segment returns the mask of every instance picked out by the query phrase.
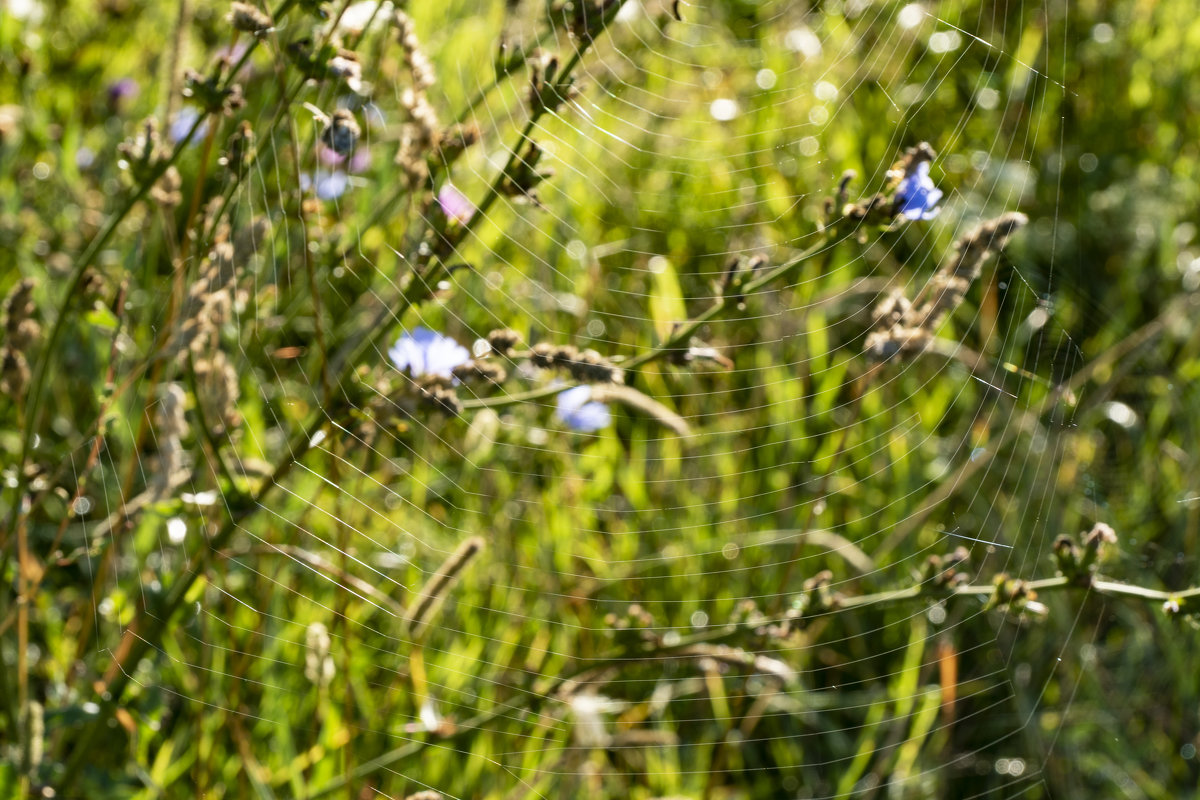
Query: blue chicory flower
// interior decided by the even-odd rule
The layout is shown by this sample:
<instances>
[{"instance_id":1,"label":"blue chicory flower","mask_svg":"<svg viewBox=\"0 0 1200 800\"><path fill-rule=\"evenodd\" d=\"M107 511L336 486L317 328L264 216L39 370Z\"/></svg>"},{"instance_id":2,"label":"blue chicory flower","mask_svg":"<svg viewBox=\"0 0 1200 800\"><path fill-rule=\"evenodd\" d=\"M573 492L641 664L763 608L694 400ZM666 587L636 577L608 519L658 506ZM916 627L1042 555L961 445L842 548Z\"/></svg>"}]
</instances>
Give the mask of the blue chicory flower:
<instances>
[{"instance_id":1,"label":"blue chicory flower","mask_svg":"<svg viewBox=\"0 0 1200 800\"><path fill-rule=\"evenodd\" d=\"M349 186L349 178L345 172L337 170L331 172L320 170L314 174L304 173L300 174L300 185L303 192L314 190L317 197L322 200L334 200L342 196Z\"/></svg>"},{"instance_id":2,"label":"blue chicory flower","mask_svg":"<svg viewBox=\"0 0 1200 800\"><path fill-rule=\"evenodd\" d=\"M397 370L408 370L411 376L415 378L427 375L433 375L450 378L454 369L471 360L470 352L454 340L429 329L418 326L410 333L402 334L388 353Z\"/></svg>"},{"instance_id":3,"label":"blue chicory flower","mask_svg":"<svg viewBox=\"0 0 1200 800\"><path fill-rule=\"evenodd\" d=\"M943 195L942 191L937 189L929 175L930 165L928 161L921 161L914 171L910 171L899 184L894 196L900 214L911 220L932 220L941 210L937 205Z\"/></svg>"},{"instance_id":4,"label":"blue chicory flower","mask_svg":"<svg viewBox=\"0 0 1200 800\"><path fill-rule=\"evenodd\" d=\"M201 114L197 109L189 106L184 106L175 115L168 127L168 135L172 143L177 143L185 138ZM195 134L189 142L189 146L194 146L206 136L208 131L209 122L206 118L201 123Z\"/></svg>"},{"instance_id":5,"label":"blue chicory flower","mask_svg":"<svg viewBox=\"0 0 1200 800\"><path fill-rule=\"evenodd\" d=\"M569 427L577 431L586 432L595 432L608 426L611 421L611 414L608 407L605 403L591 400L592 394L591 386L584 384L566 390L558 394L556 416Z\"/></svg>"},{"instance_id":6,"label":"blue chicory flower","mask_svg":"<svg viewBox=\"0 0 1200 800\"><path fill-rule=\"evenodd\" d=\"M323 200L331 200L339 198L347 190L349 179L345 172L339 171L328 173L318 172L316 176L316 195Z\"/></svg>"}]
</instances>

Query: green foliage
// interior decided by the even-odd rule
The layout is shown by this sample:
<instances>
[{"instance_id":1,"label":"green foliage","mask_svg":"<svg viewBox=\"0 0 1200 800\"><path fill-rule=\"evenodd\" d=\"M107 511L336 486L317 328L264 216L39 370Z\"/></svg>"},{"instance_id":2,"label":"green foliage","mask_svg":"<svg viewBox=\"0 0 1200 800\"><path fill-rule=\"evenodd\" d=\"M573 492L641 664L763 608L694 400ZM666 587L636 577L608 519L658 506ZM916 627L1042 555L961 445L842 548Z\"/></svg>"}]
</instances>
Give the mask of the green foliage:
<instances>
[{"instance_id":1,"label":"green foliage","mask_svg":"<svg viewBox=\"0 0 1200 800\"><path fill-rule=\"evenodd\" d=\"M0 19L0 239L0 292L32 280L31 329L7 329L0 505L0 793L101 797L402 796L430 787L454 797L1183 797L1197 787L1200 685L1195 668L1200 502L1197 298L1200 276L1197 119L1200 25L1189 2L1004 4L883 2L747 2L656 4L626 20L605 2L413 4L407 11L437 81L422 95L420 57L403 48L389 10L363 35L325 36L343 6L282 3L262 37L234 36L220 4L52 0ZM963 234L1011 210L1030 218L920 347L875 364L863 354L874 311L894 288L912 300L942 277ZM504 382L417 382L388 363L387 347L420 324L469 346L495 329L513 328L522 342L479 361L506 368ZM629 393L600 432L575 433L553 414L560 381L577 382L587 349L622 369ZM353 111L369 159L338 198L323 197L318 148L337 103ZM938 151L931 174L947 196L933 222L895 218L896 164L922 140ZM404 620L438 568L450 575L418 634ZM461 218L435 199L449 180L479 211ZM1107 522L1118 542L1055 539ZM473 535L485 548L451 570L444 562ZM211 112L171 132L199 91ZM576 348L543 370L536 346Z\"/></svg>"}]
</instances>

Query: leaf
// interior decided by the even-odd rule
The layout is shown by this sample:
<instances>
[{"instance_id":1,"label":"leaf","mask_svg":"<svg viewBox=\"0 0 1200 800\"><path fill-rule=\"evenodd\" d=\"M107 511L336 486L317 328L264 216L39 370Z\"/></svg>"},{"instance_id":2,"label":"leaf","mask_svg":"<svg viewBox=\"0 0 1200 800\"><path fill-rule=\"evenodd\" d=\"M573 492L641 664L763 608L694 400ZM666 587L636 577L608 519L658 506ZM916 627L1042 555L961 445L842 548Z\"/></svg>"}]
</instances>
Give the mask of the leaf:
<instances>
[{"instance_id":1,"label":"leaf","mask_svg":"<svg viewBox=\"0 0 1200 800\"><path fill-rule=\"evenodd\" d=\"M656 256L649 259L648 266L653 278L649 301L650 313L655 325L655 331L660 341L665 341L671 334L676 325L687 320L688 316L681 288L676 271L670 260L663 256Z\"/></svg>"}]
</instances>

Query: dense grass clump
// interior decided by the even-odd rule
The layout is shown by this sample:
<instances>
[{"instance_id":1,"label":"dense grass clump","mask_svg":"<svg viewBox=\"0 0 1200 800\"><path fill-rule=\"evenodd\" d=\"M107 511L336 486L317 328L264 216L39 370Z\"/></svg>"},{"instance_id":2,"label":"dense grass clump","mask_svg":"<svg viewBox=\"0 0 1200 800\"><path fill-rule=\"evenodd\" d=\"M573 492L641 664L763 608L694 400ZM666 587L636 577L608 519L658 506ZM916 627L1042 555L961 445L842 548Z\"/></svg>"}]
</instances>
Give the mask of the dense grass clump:
<instances>
[{"instance_id":1,"label":"dense grass clump","mask_svg":"<svg viewBox=\"0 0 1200 800\"><path fill-rule=\"evenodd\" d=\"M797 2L598 0L414 3L21 0L0 15L0 467L0 797L748 798L753 797L1182 797L1200 779L1196 609L1200 603L1199 334L1198 23L1190 3Z\"/></svg>"}]
</instances>

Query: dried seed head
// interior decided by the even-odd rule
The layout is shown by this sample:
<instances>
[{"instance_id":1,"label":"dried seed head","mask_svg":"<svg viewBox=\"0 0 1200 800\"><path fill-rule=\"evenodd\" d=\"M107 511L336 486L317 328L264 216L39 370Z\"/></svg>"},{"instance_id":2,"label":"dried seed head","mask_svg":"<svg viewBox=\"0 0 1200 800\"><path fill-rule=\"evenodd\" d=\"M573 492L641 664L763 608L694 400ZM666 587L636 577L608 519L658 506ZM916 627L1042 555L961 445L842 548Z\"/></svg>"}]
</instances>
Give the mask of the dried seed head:
<instances>
[{"instance_id":1,"label":"dried seed head","mask_svg":"<svg viewBox=\"0 0 1200 800\"><path fill-rule=\"evenodd\" d=\"M507 329L497 329L488 333L487 338L488 343L492 350L502 355L507 355L521 340L520 334L514 330L505 328Z\"/></svg>"},{"instance_id":2,"label":"dried seed head","mask_svg":"<svg viewBox=\"0 0 1200 800\"><path fill-rule=\"evenodd\" d=\"M175 357L189 350L198 355L219 348L220 328L231 317L233 305L233 293L237 271L249 256L228 240L229 230L226 225L218 231L218 239L201 269L198 279L189 287L188 294L181 312L181 327L164 352L167 357ZM239 245L248 243L240 240ZM250 227L257 228L253 222Z\"/></svg>"},{"instance_id":3,"label":"dried seed head","mask_svg":"<svg viewBox=\"0 0 1200 800\"><path fill-rule=\"evenodd\" d=\"M600 354L592 350L587 350L580 353L574 353L571 358L563 358L562 363L576 380L591 383L620 383L623 379L622 371L603 358Z\"/></svg>"},{"instance_id":4,"label":"dried seed head","mask_svg":"<svg viewBox=\"0 0 1200 800\"><path fill-rule=\"evenodd\" d=\"M22 352L6 346L0 352L0 391L11 397L22 397L31 377L26 357Z\"/></svg>"},{"instance_id":5,"label":"dried seed head","mask_svg":"<svg viewBox=\"0 0 1200 800\"><path fill-rule=\"evenodd\" d=\"M418 388L423 402L449 416L458 416L463 410L462 403L453 389L446 386L435 384Z\"/></svg>"},{"instance_id":6,"label":"dried seed head","mask_svg":"<svg viewBox=\"0 0 1200 800\"><path fill-rule=\"evenodd\" d=\"M453 163L463 152L478 142L481 134L477 125L471 124L458 124L444 130L439 136L439 157L442 163L446 165Z\"/></svg>"},{"instance_id":7,"label":"dried seed head","mask_svg":"<svg viewBox=\"0 0 1200 800\"><path fill-rule=\"evenodd\" d=\"M306 630L305 676L310 682L319 687L324 687L329 685L336 672L335 664L331 655L331 638L325 625L319 622L315 622L310 624Z\"/></svg>"},{"instance_id":8,"label":"dried seed head","mask_svg":"<svg viewBox=\"0 0 1200 800\"><path fill-rule=\"evenodd\" d=\"M255 135L251 123L247 120L242 120L227 142L226 152L218 162L236 175L244 175L253 162L256 155Z\"/></svg>"},{"instance_id":9,"label":"dried seed head","mask_svg":"<svg viewBox=\"0 0 1200 800\"><path fill-rule=\"evenodd\" d=\"M579 358L579 351L573 345L560 345L555 347L552 356L554 364L561 367L568 367Z\"/></svg>"},{"instance_id":10,"label":"dried seed head","mask_svg":"<svg viewBox=\"0 0 1200 800\"><path fill-rule=\"evenodd\" d=\"M195 371L197 383L197 401L204 408L206 421L214 428L213 433L219 436L227 436L241 424L241 417L237 409L240 392L237 372L223 350L217 349L208 356L195 361Z\"/></svg>"},{"instance_id":11,"label":"dried seed head","mask_svg":"<svg viewBox=\"0 0 1200 800\"><path fill-rule=\"evenodd\" d=\"M906 176L913 174L920 164L932 162L936 157L936 152L928 142L923 141L907 149L904 154L893 166L888 173L889 180L898 184Z\"/></svg>"},{"instance_id":12,"label":"dried seed head","mask_svg":"<svg viewBox=\"0 0 1200 800\"><path fill-rule=\"evenodd\" d=\"M272 28L274 23L269 14L250 4L239 2L232 2L231 10L227 18L235 30L250 33L258 37L265 36Z\"/></svg>"},{"instance_id":13,"label":"dried seed head","mask_svg":"<svg viewBox=\"0 0 1200 800\"><path fill-rule=\"evenodd\" d=\"M911 303L901 290L895 288L885 296L877 305L872 314L872 322L875 327L885 327L889 328L894 325L901 324L911 308Z\"/></svg>"},{"instance_id":14,"label":"dried seed head","mask_svg":"<svg viewBox=\"0 0 1200 800\"><path fill-rule=\"evenodd\" d=\"M972 281L978 276L983 264L989 256L1003 249L1011 236L1028 222L1028 216L1018 212L1009 212L991 220L986 221L959 239L955 245L956 258L951 266L952 273Z\"/></svg>"},{"instance_id":15,"label":"dried seed head","mask_svg":"<svg viewBox=\"0 0 1200 800\"><path fill-rule=\"evenodd\" d=\"M40 335L40 326L34 317L37 310L32 298L34 282L31 278L24 278L13 286L0 308L4 317L4 343L6 347L25 352Z\"/></svg>"},{"instance_id":16,"label":"dried seed head","mask_svg":"<svg viewBox=\"0 0 1200 800\"><path fill-rule=\"evenodd\" d=\"M1093 527L1084 537L1083 542L1085 549L1095 552L1101 549L1104 545L1117 544L1117 537L1112 527L1105 523L1101 522L1097 522Z\"/></svg>"},{"instance_id":17,"label":"dried seed head","mask_svg":"<svg viewBox=\"0 0 1200 800\"><path fill-rule=\"evenodd\" d=\"M899 291L892 292L881 301L873 315L873 330L866 338L864 349L869 358L883 360L900 353L919 353L926 348L944 319L962 303L971 285L979 276L988 258L1003 248L1012 234L1029 221L1025 215L1013 212L983 223L959 239L954 246L951 256L934 275L926 288L914 301L910 301Z\"/></svg>"},{"instance_id":18,"label":"dried seed head","mask_svg":"<svg viewBox=\"0 0 1200 800\"><path fill-rule=\"evenodd\" d=\"M358 94L363 88L362 77L362 66L354 52L343 50L328 61L328 73L331 77L344 81L347 88Z\"/></svg>"},{"instance_id":19,"label":"dried seed head","mask_svg":"<svg viewBox=\"0 0 1200 800\"><path fill-rule=\"evenodd\" d=\"M464 380L479 380L498 385L504 382L507 376L505 369L501 365L488 361L477 361L473 360L454 368L453 373L454 377Z\"/></svg>"},{"instance_id":20,"label":"dried seed head","mask_svg":"<svg viewBox=\"0 0 1200 800\"><path fill-rule=\"evenodd\" d=\"M544 368L551 368L554 364L557 347L549 343L543 342L534 346L531 350L531 360L536 366Z\"/></svg>"},{"instance_id":21,"label":"dried seed head","mask_svg":"<svg viewBox=\"0 0 1200 800\"><path fill-rule=\"evenodd\" d=\"M445 599L450 590L469 564L486 547L483 537L473 536L462 542L452 555L448 557L428 580L406 610L405 623L411 635L422 637Z\"/></svg>"},{"instance_id":22,"label":"dried seed head","mask_svg":"<svg viewBox=\"0 0 1200 800\"><path fill-rule=\"evenodd\" d=\"M395 158L396 165L400 167L409 186L414 187L422 183L428 175L428 168L425 159L429 150L429 145L425 137L427 130L415 124L409 124L404 126L401 137L401 142Z\"/></svg>"},{"instance_id":23,"label":"dried seed head","mask_svg":"<svg viewBox=\"0 0 1200 800\"><path fill-rule=\"evenodd\" d=\"M160 161L166 157L167 153L159 135L157 119L148 118L142 122L137 134L118 145L118 152L121 157L120 167L128 169L133 180L140 183L152 177Z\"/></svg>"},{"instance_id":24,"label":"dried seed head","mask_svg":"<svg viewBox=\"0 0 1200 800\"><path fill-rule=\"evenodd\" d=\"M173 490L189 477L188 456L181 441L188 431L185 412L186 395L179 383L168 383L161 388L154 433L158 451L156 468L153 472L149 487L155 499L167 498Z\"/></svg>"},{"instance_id":25,"label":"dried seed head","mask_svg":"<svg viewBox=\"0 0 1200 800\"><path fill-rule=\"evenodd\" d=\"M403 52L403 58L411 73L414 88L422 92L435 84L436 78L433 68L423 50L412 19L407 14L400 10L396 10L393 17L393 22L397 29L397 36Z\"/></svg>"},{"instance_id":26,"label":"dried seed head","mask_svg":"<svg viewBox=\"0 0 1200 800\"><path fill-rule=\"evenodd\" d=\"M188 428L185 415L186 397L183 387L176 383L170 383L163 387L157 415L157 425L155 432L156 436L170 438L178 438L186 435Z\"/></svg>"},{"instance_id":27,"label":"dried seed head","mask_svg":"<svg viewBox=\"0 0 1200 800\"><path fill-rule=\"evenodd\" d=\"M167 211L176 208L182 201L182 181L179 171L172 165L164 173L151 189L150 194L151 199Z\"/></svg>"},{"instance_id":28,"label":"dried seed head","mask_svg":"<svg viewBox=\"0 0 1200 800\"><path fill-rule=\"evenodd\" d=\"M440 124L437 114L424 91L413 88L407 88L401 93L400 104L407 112L411 121L410 128L416 129L406 133L413 139L414 144L422 150L422 157L439 144Z\"/></svg>"}]
</instances>

